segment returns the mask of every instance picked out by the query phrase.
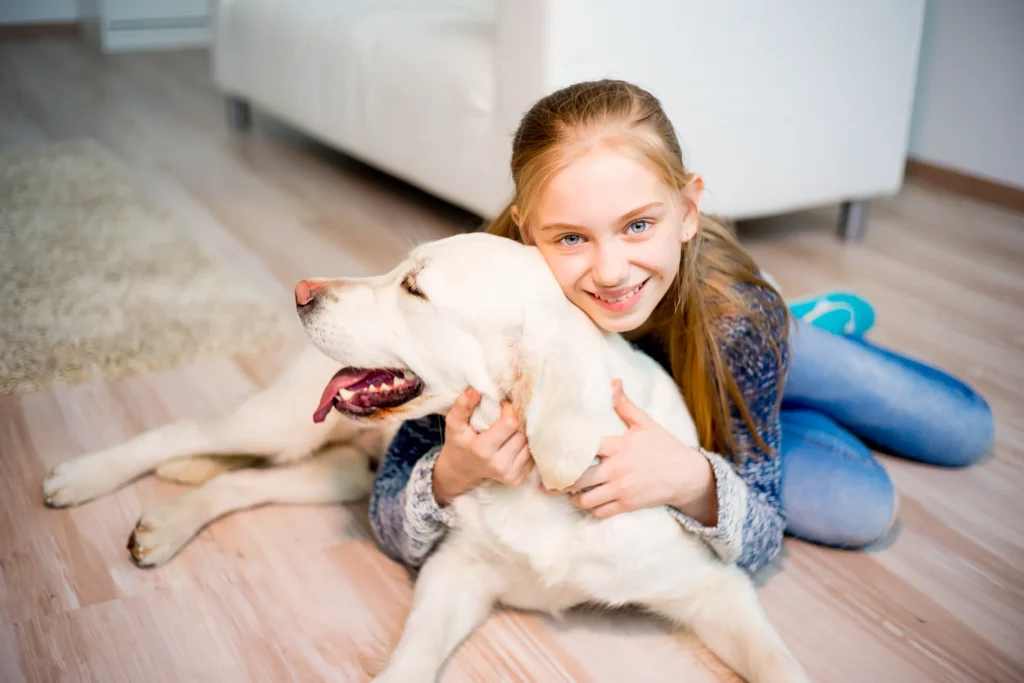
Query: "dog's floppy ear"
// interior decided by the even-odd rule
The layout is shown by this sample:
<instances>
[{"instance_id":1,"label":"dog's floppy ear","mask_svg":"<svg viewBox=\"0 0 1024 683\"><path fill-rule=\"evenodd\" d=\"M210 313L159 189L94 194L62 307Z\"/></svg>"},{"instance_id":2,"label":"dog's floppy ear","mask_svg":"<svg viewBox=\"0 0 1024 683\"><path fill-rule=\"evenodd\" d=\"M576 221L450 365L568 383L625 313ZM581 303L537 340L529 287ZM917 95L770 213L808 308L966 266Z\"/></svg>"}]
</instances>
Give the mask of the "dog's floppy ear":
<instances>
[{"instance_id":1,"label":"dog's floppy ear","mask_svg":"<svg viewBox=\"0 0 1024 683\"><path fill-rule=\"evenodd\" d=\"M593 325L588 319L567 321L564 317L559 321L534 319L524 326L517 352L517 373L511 394L513 406L524 421L529 448L543 483L548 489L562 489L574 483L595 460L603 435L609 424L608 412L613 410L610 381L601 353L600 337L590 334L583 340L572 332L581 330L581 325ZM568 317L586 315L569 305Z\"/></svg>"}]
</instances>

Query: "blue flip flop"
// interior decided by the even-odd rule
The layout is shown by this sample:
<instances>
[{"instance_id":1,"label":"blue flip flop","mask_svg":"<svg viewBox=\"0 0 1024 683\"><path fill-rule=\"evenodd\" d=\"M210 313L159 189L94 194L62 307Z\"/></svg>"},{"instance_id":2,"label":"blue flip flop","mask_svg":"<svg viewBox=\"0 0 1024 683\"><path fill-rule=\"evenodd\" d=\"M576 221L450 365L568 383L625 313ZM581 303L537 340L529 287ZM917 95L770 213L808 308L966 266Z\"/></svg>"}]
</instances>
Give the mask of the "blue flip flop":
<instances>
[{"instance_id":1,"label":"blue flip flop","mask_svg":"<svg viewBox=\"0 0 1024 683\"><path fill-rule=\"evenodd\" d=\"M797 300L789 303L789 307L794 317L801 321L840 335L861 337L874 326L875 313L871 305L863 298L853 293L839 291Z\"/></svg>"}]
</instances>

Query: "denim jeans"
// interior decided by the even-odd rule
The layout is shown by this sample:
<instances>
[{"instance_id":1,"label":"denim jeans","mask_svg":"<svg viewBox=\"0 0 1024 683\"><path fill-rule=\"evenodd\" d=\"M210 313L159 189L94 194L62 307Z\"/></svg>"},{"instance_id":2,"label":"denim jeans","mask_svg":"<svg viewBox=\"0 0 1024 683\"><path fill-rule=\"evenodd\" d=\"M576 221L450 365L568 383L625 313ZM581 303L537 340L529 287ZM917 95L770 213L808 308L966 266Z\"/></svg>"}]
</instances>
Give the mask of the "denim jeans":
<instances>
[{"instance_id":1,"label":"denim jeans","mask_svg":"<svg viewBox=\"0 0 1024 683\"><path fill-rule=\"evenodd\" d=\"M797 321L791 336L791 361L781 411L782 504L787 516L787 533L811 542L837 547L862 547L886 535L897 513L898 500L892 481L868 448L932 465L957 468L974 463L990 451L994 438L994 422L988 403L968 386L940 370L891 352L863 339L838 335Z\"/></svg>"}]
</instances>

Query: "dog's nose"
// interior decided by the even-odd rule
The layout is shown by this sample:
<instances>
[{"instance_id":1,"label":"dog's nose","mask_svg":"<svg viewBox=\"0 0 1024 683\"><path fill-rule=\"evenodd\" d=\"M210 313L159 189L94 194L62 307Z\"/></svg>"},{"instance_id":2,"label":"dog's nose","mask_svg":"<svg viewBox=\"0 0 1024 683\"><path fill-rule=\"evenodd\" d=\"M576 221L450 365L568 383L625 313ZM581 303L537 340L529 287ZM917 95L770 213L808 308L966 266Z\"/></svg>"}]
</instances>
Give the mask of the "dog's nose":
<instances>
[{"instance_id":1,"label":"dog's nose","mask_svg":"<svg viewBox=\"0 0 1024 683\"><path fill-rule=\"evenodd\" d=\"M302 280L295 286L295 301L298 306L306 306L312 302L321 286L319 283Z\"/></svg>"}]
</instances>

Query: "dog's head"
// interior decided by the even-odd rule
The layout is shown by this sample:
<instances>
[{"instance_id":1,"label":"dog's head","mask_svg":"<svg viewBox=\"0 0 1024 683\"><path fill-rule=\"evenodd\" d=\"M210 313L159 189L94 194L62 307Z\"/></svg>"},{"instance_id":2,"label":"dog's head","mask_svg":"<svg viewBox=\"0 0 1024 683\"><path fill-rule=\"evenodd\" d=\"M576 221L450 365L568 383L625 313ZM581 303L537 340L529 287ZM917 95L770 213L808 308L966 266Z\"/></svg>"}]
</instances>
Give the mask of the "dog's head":
<instances>
[{"instance_id":1,"label":"dog's head","mask_svg":"<svg viewBox=\"0 0 1024 683\"><path fill-rule=\"evenodd\" d=\"M459 395L470 385L483 396L471 424L482 431L498 417L501 401L511 401L526 430L529 446L544 484L555 489L570 485L589 467L612 415L610 376L603 362L603 335L584 314L567 301L537 250L491 234L470 233L428 243L415 248L401 264L384 275L366 278L306 280L296 288L297 311L313 344L343 367L327 384L313 419L322 420L332 410L338 410L357 420L369 422L402 421L433 413L446 414Z\"/></svg>"}]
</instances>

